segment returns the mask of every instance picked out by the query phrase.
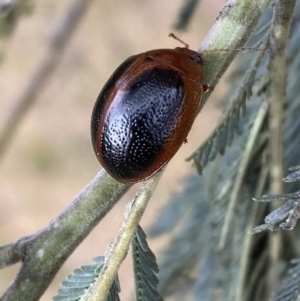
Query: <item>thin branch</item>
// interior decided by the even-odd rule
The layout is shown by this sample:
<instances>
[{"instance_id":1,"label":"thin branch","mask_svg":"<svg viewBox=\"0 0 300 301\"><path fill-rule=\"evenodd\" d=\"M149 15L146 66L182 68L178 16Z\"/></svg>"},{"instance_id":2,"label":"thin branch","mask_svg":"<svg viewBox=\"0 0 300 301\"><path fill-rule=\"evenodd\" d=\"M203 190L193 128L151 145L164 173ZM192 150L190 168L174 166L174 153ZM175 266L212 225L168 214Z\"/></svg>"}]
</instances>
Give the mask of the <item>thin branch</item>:
<instances>
[{"instance_id":1,"label":"thin branch","mask_svg":"<svg viewBox=\"0 0 300 301\"><path fill-rule=\"evenodd\" d=\"M276 0L270 36L270 51L271 53L269 69L270 75L270 111L270 138L269 142L270 158L270 171L271 185L270 190L274 193L281 194L283 189L283 184L282 180L283 176L283 166L282 149L283 145L282 140L283 108L283 101L285 90L286 60L286 47L289 36L291 21L295 4L295 0L288 1L280 0ZM272 291L272 289L278 281L277 264L281 250L281 231L270 237L270 243L269 247L270 251L270 269L268 275L268 280L269 290ZM275 210L274 204L271 209L271 210Z\"/></svg>"},{"instance_id":2,"label":"thin branch","mask_svg":"<svg viewBox=\"0 0 300 301\"><path fill-rule=\"evenodd\" d=\"M250 0L244 0L242 1L232 1L230 4L226 5L220 14L201 45L200 51L210 49L219 49L223 48L234 49L242 47L248 40L263 13L270 4L271 0L262 0L258 1ZM215 86L230 64L236 55L238 51L231 51L227 52L222 52L222 56L219 52L214 52L204 55L204 60L210 63L205 65L204 66L204 77L203 82ZM201 107L202 108L206 102L210 94L210 91L204 95Z\"/></svg>"},{"instance_id":3,"label":"thin branch","mask_svg":"<svg viewBox=\"0 0 300 301\"><path fill-rule=\"evenodd\" d=\"M234 211L238 200L238 196L243 182L246 170L250 161L253 150L261 129L266 117L268 109L268 105L263 102L259 110L251 131L248 141L245 147L245 151L241 160L238 172L233 190L231 194L230 200L225 218L224 223L221 234L220 241L218 247L220 251L224 249L230 226L231 221L234 215Z\"/></svg>"},{"instance_id":4,"label":"thin branch","mask_svg":"<svg viewBox=\"0 0 300 301\"><path fill-rule=\"evenodd\" d=\"M39 299L51 282L53 278L64 262L68 257L99 222L127 190L130 186L121 184L112 179L106 172L101 171L69 205L42 230L31 236L19 239L16 243L5 246L0 249L0 259L4 260L1 265L3 267L22 260L23 264L19 273L0 301L27 300L34 301Z\"/></svg>"},{"instance_id":5,"label":"thin branch","mask_svg":"<svg viewBox=\"0 0 300 301\"><path fill-rule=\"evenodd\" d=\"M49 44L49 48L45 58L43 60L33 76L29 81L28 85L22 93L20 97L16 102L15 107L3 128L0 138L0 162L3 158L3 157L17 130L29 109L33 106L38 98L39 94L43 89L49 78L53 73L56 68L69 41L76 28L91 1L92 0L74 0L65 16Z\"/></svg>"},{"instance_id":6,"label":"thin branch","mask_svg":"<svg viewBox=\"0 0 300 301\"><path fill-rule=\"evenodd\" d=\"M0 269L4 268L11 265L23 260L24 256L26 252L26 248L30 242L34 235L32 236L23 237L16 242L0 247Z\"/></svg>"},{"instance_id":7,"label":"thin branch","mask_svg":"<svg viewBox=\"0 0 300 301\"><path fill-rule=\"evenodd\" d=\"M251 253L253 246L255 242L253 235L246 235L244 242L243 248L241 252L242 255L240 261L240 266L238 279L237 288L235 299L235 301L243 301L250 300L249 295L245 294L245 285L247 282L247 287L253 288L253 285L249 285L249 280L247 277L249 272L249 268L252 269L250 266L251 262ZM264 166L260 171L255 190L255 192L257 195L261 194L266 184L268 177L269 172L267 166ZM254 204L246 228L251 228L253 224L263 216L263 207L257 205L259 204ZM246 292L250 292L249 288Z\"/></svg>"},{"instance_id":8,"label":"thin branch","mask_svg":"<svg viewBox=\"0 0 300 301\"><path fill-rule=\"evenodd\" d=\"M271 180L271 191L278 194L282 193L282 180L283 176L282 165L282 133L283 111L283 99L285 91L286 61L286 46L289 35L291 21L295 4L295 0L291 1L284 1L280 0L276 2L270 37L270 49L271 55L269 68L271 81L269 90L270 94L270 148L271 160L270 164L271 168L270 170Z\"/></svg>"},{"instance_id":9,"label":"thin branch","mask_svg":"<svg viewBox=\"0 0 300 301\"><path fill-rule=\"evenodd\" d=\"M113 244L110 248L103 268L90 294L90 298L86 300L93 301L103 301L107 300L107 295L121 263L124 259L128 251L129 246L145 209L162 175L162 171L155 174L155 175L145 182L143 182L135 198L130 205L129 211L127 214L126 219L121 228L118 236Z\"/></svg>"}]
</instances>

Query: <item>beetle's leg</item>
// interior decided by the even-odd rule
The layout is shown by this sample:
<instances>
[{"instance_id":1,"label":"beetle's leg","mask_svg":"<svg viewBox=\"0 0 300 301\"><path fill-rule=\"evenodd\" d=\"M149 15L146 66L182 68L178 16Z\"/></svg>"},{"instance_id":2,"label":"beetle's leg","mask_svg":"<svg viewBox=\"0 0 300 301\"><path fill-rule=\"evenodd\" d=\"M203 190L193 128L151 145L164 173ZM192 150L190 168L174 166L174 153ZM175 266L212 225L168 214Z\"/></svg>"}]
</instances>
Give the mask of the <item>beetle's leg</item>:
<instances>
[{"instance_id":1,"label":"beetle's leg","mask_svg":"<svg viewBox=\"0 0 300 301\"><path fill-rule=\"evenodd\" d=\"M189 143L188 142L187 138L185 138L184 143L185 144Z\"/></svg>"},{"instance_id":2,"label":"beetle's leg","mask_svg":"<svg viewBox=\"0 0 300 301\"><path fill-rule=\"evenodd\" d=\"M213 91L214 89L214 87L213 87L208 84L204 84L202 85L203 89L203 92Z\"/></svg>"}]
</instances>

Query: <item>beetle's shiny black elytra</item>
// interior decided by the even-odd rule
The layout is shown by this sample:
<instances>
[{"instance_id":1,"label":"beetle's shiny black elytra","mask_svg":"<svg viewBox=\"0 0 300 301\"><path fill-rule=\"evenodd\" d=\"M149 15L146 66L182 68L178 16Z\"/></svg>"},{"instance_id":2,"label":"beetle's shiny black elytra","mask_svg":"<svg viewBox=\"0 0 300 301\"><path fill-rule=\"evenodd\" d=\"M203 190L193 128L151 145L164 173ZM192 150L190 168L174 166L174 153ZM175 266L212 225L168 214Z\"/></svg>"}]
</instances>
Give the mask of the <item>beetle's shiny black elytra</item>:
<instances>
[{"instance_id":1,"label":"beetle's shiny black elytra","mask_svg":"<svg viewBox=\"0 0 300 301\"><path fill-rule=\"evenodd\" d=\"M148 178L161 169L175 154L185 140L195 118L204 92L208 89L208 85L202 84L202 68L203 62L200 54L187 48L176 48L174 49L163 49L153 50L130 57L117 68L100 93L95 104L92 115L91 128L92 143L98 160L111 176L123 183L135 183Z\"/></svg>"}]
</instances>

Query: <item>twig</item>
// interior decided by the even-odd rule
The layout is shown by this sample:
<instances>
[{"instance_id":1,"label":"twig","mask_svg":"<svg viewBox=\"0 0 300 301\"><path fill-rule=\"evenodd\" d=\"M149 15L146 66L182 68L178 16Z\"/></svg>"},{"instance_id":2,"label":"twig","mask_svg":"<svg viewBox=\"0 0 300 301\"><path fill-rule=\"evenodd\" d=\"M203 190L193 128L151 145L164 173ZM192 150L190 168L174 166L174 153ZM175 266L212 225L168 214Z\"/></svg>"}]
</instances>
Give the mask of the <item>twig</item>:
<instances>
[{"instance_id":1,"label":"twig","mask_svg":"<svg viewBox=\"0 0 300 301\"><path fill-rule=\"evenodd\" d=\"M224 8L220 14L201 45L200 52L201 50L226 48L233 49L242 47L246 43L258 22L262 14L272 1L268 0L255 1L251 0L244 0L242 1L233 1L224 7ZM236 55L238 51L232 51L230 52L225 52L221 55L217 53L212 53L204 56L204 60L209 62L209 64L204 65L204 77L203 82L215 86L218 81L224 73ZM200 109L203 107L211 93L209 92L204 94Z\"/></svg>"},{"instance_id":2,"label":"twig","mask_svg":"<svg viewBox=\"0 0 300 301\"><path fill-rule=\"evenodd\" d=\"M286 61L286 46L289 35L290 27L295 1L277 1L276 3L270 37L270 49L271 55L269 68L271 81L269 90L270 94L270 148L271 160L270 164L271 168L270 170L271 180L271 191L278 194L282 193L282 182L283 175L282 166L282 133L283 111L283 99L285 91Z\"/></svg>"},{"instance_id":3,"label":"twig","mask_svg":"<svg viewBox=\"0 0 300 301\"><path fill-rule=\"evenodd\" d=\"M26 253L26 248L30 242L34 235L32 236L23 237L16 242L0 247L0 269L4 268L11 265L23 260L24 257Z\"/></svg>"},{"instance_id":4,"label":"twig","mask_svg":"<svg viewBox=\"0 0 300 301\"><path fill-rule=\"evenodd\" d=\"M253 286L249 286L247 276L249 276L249 269L253 270L251 265L250 267L251 257L251 252L253 247L254 241L254 235L246 235L241 253L239 273L238 279L236 287L235 301L242 301L249 300L249 296L245 295L245 284L247 283L246 287L250 287L249 292ZM255 192L257 195L261 194L266 184L268 176L268 169L265 165L260 171ZM255 223L262 215L262 210L263 212L262 206L258 206L258 204L254 202L251 213L249 213L250 218L249 219L246 228L251 228Z\"/></svg>"},{"instance_id":5,"label":"twig","mask_svg":"<svg viewBox=\"0 0 300 301\"><path fill-rule=\"evenodd\" d=\"M59 269L67 258L105 215L128 189L130 185L123 185L115 181L102 170L73 201L56 217L42 230L31 236L19 239L17 242L0 248L1 267L10 265L22 259L23 263L21 269L18 275L0 300L3 301L27 300L34 301L39 299L46 289Z\"/></svg>"},{"instance_id":6,"label":"twig","mask_svg":"<svg viewBox=\"0 0 300 301\"><path fill-rule=\"evenodd\" d=\"M265 120L266 114L267 114L268 106L266 103L262 103L262 104L259 110L251 131L248 141L245 147L245 151L241 160L235 184L231 195L230 200L225 219L221 234L220 241L218 246L219 250L223 250L225 246L226 240L228 233L231 220L233 216L235 206L238 200L238 196L244 177L247 168L250 160L253 149L262 125Z\"/></svg>"},{"instance_id":7,"label":"twig","mask_svg":"<svg viewBox=\"0 0 300 301\"><path fill-rule=\"evenodd\" d=\"M151 178L145 182L143 182L135 198L130 205L129 211L123 224L119 234L112 246L110 248L104 266L88 299L90 301L103 301L107 300L107 295L121 263L125 257L129 247L130 243L145 209L155 189L162 174L162 172L158 172Z\"/></svg>"},{"instance_id":8,"label":"twig","mask_svg":"<svg viewBox=\"0 0 300 301\"><path fill-rule=\"evenodd\" d=\"M270 190L274 193L281 194L283 189L283 184L282 180L283 176L282 149L282 133L283 111L283 100L285 89L286 61L286 46L289 35L290 27L295 4L295 0L288 1L276 0L270 38L270 51L271 53L269 69L270 73L270 113L270 139L269 143L270 157L270 169L271 185ZM280 255L281 245L281 232L277 232L270 237L270 243L269 247L270 251L270 269L268 275L268 283L270 292L277 282L277 263ZM275 209L273 204L271 210Z\"/></svg>"}]
</instances>

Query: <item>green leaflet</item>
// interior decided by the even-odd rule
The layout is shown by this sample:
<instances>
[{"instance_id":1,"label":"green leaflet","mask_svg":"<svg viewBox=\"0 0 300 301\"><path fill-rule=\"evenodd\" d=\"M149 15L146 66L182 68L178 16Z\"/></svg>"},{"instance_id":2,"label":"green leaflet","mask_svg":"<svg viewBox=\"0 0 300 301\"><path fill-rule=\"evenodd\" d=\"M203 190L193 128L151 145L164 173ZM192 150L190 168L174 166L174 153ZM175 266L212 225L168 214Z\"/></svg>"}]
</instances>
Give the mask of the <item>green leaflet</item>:
<instances>
[{"instance_id":1,"label":"green leaflet","mask_svg":"<svg viewBox=\"0 0 300 301\"><path fill-rule=\"evenodd\" d=\"M94 263L87 265L81 267L74 270L72 274L68 276L66 281L62 281L60 285L64 288L58 290L57 295L52 299L55 301L81 301L86 300L87 295L94 284L96 279L99 275L103 266L105 257L101 256L94 258ZM106 301L120 301L119 295L120 289L118 278L116 278L113 283Z\"/></svg>"},{"instance_id":2,"label":"green leaflet","mask_svg":"<svg viewBox=\"0 0 300 301\"><path fill-rule=\"evenodd\" d=\"M156 275L159 271L155 256L150 249L146 240L146 236L144 232L140 226L137 227L136 233L132 241L132 251L134 270L136 301L151 301L155 300L160 301L164 301L158 292L157 287L159 281Z\"/></svg>"}]
</instances>

